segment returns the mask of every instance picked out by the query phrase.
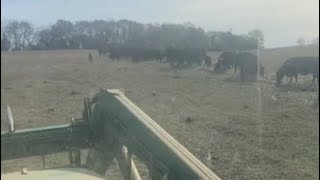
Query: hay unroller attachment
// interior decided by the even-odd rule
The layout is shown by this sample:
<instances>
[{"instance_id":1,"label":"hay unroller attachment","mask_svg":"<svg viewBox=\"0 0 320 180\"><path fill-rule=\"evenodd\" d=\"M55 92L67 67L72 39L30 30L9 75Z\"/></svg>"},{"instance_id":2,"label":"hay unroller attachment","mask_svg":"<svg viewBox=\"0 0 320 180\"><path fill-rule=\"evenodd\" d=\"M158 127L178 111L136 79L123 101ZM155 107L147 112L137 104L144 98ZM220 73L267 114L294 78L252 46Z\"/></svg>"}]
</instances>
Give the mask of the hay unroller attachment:
<instances>
[{"instance_id":1,"label":"hay unroller attachment","mask_svg":"<svg viewBox=\"0 0 320 180\"><path fill-rule=\"evenodd\" d=\"M19 130L14 129L12 114L11 109L8 118L12 123L8 132L1 132L1 161L32 156L42 156L48 154L63 152L69 152L70 165L74 167L81 167L81 160L80 151L84 149L90 149L86 161L85 168L93 171L103 176L112 163L114 159L116 159L124 179L138 180L141 179L132 157L134 155L147 166L151 179L158 179L191 180L197 179L210 180L221 179L209 169L168 133L125 96L123 92L117 89L102 89L91 99L87 97L84 100L84 106L82 118L72 120L70 124L40 128Z\"/></svg>"}]
</instances>

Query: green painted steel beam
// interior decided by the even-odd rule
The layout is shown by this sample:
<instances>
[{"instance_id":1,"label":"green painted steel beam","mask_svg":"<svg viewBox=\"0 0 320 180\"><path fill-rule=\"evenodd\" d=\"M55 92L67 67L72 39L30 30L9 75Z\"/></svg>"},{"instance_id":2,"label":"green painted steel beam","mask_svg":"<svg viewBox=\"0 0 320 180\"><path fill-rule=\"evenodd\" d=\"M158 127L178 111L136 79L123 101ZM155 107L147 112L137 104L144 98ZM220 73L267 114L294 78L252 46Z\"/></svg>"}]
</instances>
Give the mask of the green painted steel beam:
<instances>
[{"instance_id":1,"label":"green painted steel beam","mask_svg":"<svg viewBox=\"0 0 320 180\"><path fill-rule=\"evenodd\" d=\"M88 123L84 121L76 121L74 123L56 126L52 126L40 128L31 129L17 130L14 132L1 132L1 161L32 156L50 154L55 153L64 152L72 148L77 149L81 149L88 148L88 141L90 133Z\"/></svg>"},{"instance_id":2,"label":"green painted steel beam","mask_svg":"<svg viewBox=\"0 0 320 180\"><path fill-rule=\"evenodd\" d=\"M116 138L127 146L129 151L136 155L145 162L151 161L151 164L157 164L169 171L169 176L173 175L174 179L192 180L197 179L219 180L220 178L209 169L168 133L133 103L119 90L102 90L93 98L94 108L89 118L90 129L94 129L98 139L105 139L106 143L110 137L105 137L105 130L108 129L112 130Z\"/></svg>"}]
</instances>

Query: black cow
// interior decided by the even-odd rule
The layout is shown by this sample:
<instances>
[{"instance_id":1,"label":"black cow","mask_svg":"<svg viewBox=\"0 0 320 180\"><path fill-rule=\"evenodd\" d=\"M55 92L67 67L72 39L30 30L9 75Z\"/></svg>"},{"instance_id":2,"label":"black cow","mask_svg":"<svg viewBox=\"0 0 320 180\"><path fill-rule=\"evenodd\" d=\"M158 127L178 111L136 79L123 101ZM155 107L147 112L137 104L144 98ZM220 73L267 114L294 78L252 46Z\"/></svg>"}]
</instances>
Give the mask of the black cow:
<instances>
[{"instance_id":1,"label":"black cow","mask_svg":"<svg viewBox=\"0 0 320 180\"><path fill-rule=\"evenodd\" d=\"M244 53L237 53L236 59L236 63L234 67L236 69L238 66L240 69L240 75L241 81L246 81L249 75L250 76L256 78L257 78L258 68L257 56L247 52L242 52ZM260 64L259 69L260 67L260 73L259 75L263 77L264 76L265 68L265 67Z\"/></svg>"},{"instance_id":2,"label":"black cow","mask_svg":"<svg viewBox=\"0 0 320 180\"><path fill-rule=\"evenodd\" d=\"M246 81L248 77L248 76L255 77L256 77L258 71L257 60L257 56L247 52L233 53L235 52L224 52L219 58L217 64L216 62L214 71L217 72L225 72L233 67L236 74L238 67L240 70L240 75L241 81ZM265 68L265 67L260 64L260 76L264 76Z\"/></svg>"},{"instance_id":3,"label":"black cow","mask_svg":"<svg viewBox=\"0 0 320 180\"><path fill-rule=\"evenodd\" d=\"M135 63L146 61L156 60L159 62L161 62L163 58L164 57L162 52L160 50L154 49L137 48L133 47L128 47L120 46L118 47L114 47L110 49L110 52L109 57L113 60L120 60L121 58L126 59L130 59Z\"/></svg>"},{"instance_id":4,"label":"black cow","mask_svg":"<svg viewBox=\"0 0 320 180\"><path fill-rule=\"evenodd\" d=\"M156 60L157 62L161 62L163 57L160 50L156 49L147 49L143 51L142 52L142 56L144 61Z\"/></svg>"},{"instance_id":5,"label":"black cow","mask_svg":"<svg viewBox=\"0 0 320 180\"><path fill-rule=\"evenodd\" d=\"M157 62L162 63L164 58L165 58L165 53L161 50L153 50L153 56L156 60Z\"/></svg>"},{"instance_id":6,"label":"black cow","mask_svg":"<svg viewBox=\"0 0 320 180\"><path fill-rule=\"evenodd\" d=\"M166 51L165 55L166 57L166 62L170 63L171 67L180 67L184 66L186 67L190 67L195 64L199 66L201 65L201 63L205 57L206 53L205 50L201 49L191 48L180 49L174 48L167 48Z\"/></svg>"},{"instance_id":7,"label":"black cow","mask_svg":"<svg viewBox=\"0 0 320 180\"><path fill-rule=\"evenodd\" d=\"M109 58L113 61L120 59L120 54L114 51L111 51L109 54Z\"/></svg>"},{"instance_id":8,"label":"black cow","mask_svg":"<svg viewBox=\"0 0 320 180\"><path fill-rule=\"evenodd\" d=\"M105 56L107 54L108 50L106 47L103 47L98 49L99 56Z\"/></svg>"},{"instance_id":9,"label":"black cow","mask_svg":"<svg viewBox=\"0 0 320 180\"><path fill-rule=\"evenodd\" d=\"M206 68L209 68L212 64L212 62L211 57L206 55L205 58L205 64Z\"/></svg>"},{"instance_id":10,"label":"black cow","mask_svg":"<svg viewBox=\"0 0 320 180\"><path fill-rule=\"evenodd\" d=\"M305 75L312 74L313 78L312 82L313 84L316 79L318 82L319 76L319 57L313 57L309 56L311 57L295 57L287 59L282 65L279 69L276 74L277 80L277 85L281 84L282 79L286 76L290 78L290 83L292 83L292 79L293 77L297 80L295 81L298 82L298 75Z\"/></svg>"},{"instance_id":11,"label":"black cow","mask_svg":"<svg viewBox=\"0 0 320 180\"><path fill-rule=\"evenodd\" d=\"M132 61L136 63L146 61L157 60L157 55L158 51L153 49L147 49L137 48L133 48L135 49L130 49L130 53L128 53L128 56L131 57Z\"/></svg>"},{"instance_id":12,"label":"black cow","mask_svg":"<svg viewBox=\"0 0 320 180\"><path fill-rule=\"evenodd\" d=\"M234 68L236 74L237 65L236 58L237 54L233 52L223 52L219 57L214 69L215 72L224 72L229 69L232 68Z\"/></svg>"},{"instance_id":13,"label":"black cow","mask_svg":"<svg viewBox=\"0 0 320 180\"><path fill-rule=\"evenodd\" d=\"M91 53L88 54L88 59L90 63L93 61L93 58Z\"/></svg>"},{"instance_id":14,"label":"black cow","mask_svg":"<svg viewBox=\"0 0 320 180\"><path fill-rule=\"evenodd\" d=\"M129 53L129 52L128 48L118 47L112 47L114 48L110 48L109 58L113 61L120 60L122 58L127 58Z\"/></svg>"}]
</instances>

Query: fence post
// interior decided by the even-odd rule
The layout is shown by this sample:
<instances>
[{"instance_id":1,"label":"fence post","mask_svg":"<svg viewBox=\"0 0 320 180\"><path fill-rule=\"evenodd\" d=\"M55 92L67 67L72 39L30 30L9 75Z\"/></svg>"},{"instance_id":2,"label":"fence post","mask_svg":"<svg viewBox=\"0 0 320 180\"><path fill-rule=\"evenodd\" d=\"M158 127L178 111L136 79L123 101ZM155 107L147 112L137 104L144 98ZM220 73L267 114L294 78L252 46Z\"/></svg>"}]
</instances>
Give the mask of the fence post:
<instances>
[{"instance_id":1,"label":"fence post","mask_svg":"<svg viewBox=\"0 0 320 180\"><path fill-rule=\"evenodd\" d=\"M7 115L9 126L9 130L10 134L11 132L15 132L15 130L13 118L10 106L8 104L7 107Z\"/></svg>"}]
</instances>

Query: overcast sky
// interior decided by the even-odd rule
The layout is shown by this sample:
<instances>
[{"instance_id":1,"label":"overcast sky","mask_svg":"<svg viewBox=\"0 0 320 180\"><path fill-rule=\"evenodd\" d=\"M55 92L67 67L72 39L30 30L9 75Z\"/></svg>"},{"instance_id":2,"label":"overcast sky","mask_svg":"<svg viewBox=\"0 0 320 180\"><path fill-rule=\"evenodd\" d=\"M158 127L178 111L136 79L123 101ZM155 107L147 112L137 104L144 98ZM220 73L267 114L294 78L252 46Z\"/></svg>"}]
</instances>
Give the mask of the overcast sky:
<instances>
[{"instance_id":1,"label":"overcast sky","mask_svg":"<svg viewBox=\"0 0 320 180\"><path fill-rule=\"evenodd\" d=\"M308 43L314 38L319 36L319 0L157 0L87 0L1 0L1 20L8 20L16 19L29 21L37 26L46 26L52 24L59 19L64 19L74 21L78 20L109 19L127 19L145 23L166 22L179 23L190 22L207 30L219 30L226 31L232 29L232 33L239 34L246 33L253 28L257 28L263 31L266 40L265 45L268 47L274 47L294 45L299 37L305 38Z\"/></svg>"}]
</instances>

